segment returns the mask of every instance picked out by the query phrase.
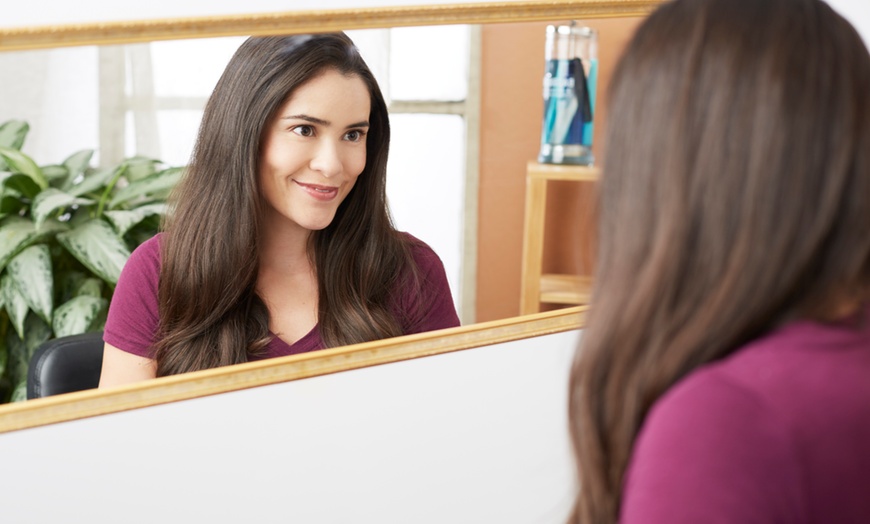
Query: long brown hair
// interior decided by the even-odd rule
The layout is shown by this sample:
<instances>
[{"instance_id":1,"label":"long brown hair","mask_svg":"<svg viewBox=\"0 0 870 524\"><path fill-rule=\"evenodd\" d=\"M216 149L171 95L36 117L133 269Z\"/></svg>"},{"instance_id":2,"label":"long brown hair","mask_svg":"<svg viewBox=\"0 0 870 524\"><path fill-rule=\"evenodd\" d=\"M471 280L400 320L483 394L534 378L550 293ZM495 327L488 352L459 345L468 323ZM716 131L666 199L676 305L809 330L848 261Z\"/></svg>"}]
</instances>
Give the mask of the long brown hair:
<instances>
[{"instance_id":1,"label":"long brown hair","mask_svg":"<svg viewBox=\"0 0 870 524\"><path fill-rule=\"evenodd\" d=\"M385 178L390 133L387 107L374 77L349 38L344 33L252 38L243 43L229 62L205 108L191 163L174 196L175 209L161 242L162 263L159 286L160 330L155 347L158 376L244 362L269 344L269 312L255 290L258 271L262 202L257 180L262 131L295 89L328 68L361 78L367 86L371 97L366 167L327 228L312 235L310 250L319 283L319 331L327 347L401 335L401 321L391 314L392 293L400 279L417 278L408 245L392 227L386 203Z\"/></svg>"},{"instance_id":2,"label":"long brown hair","mask_svg":"<svg viewBox=\"0 0 870 524\"><path fill-rule=\"evenodd\" d=\"M617 522L624 476L635 439L652 404L670 387L697 367L728 355L752 339L793 318L828 320L839 305L866 299L870 273L870 57L855 29L820 0L678 0L662 5L640 26L620 61L610 88L608 134L599 201L599 244L591 311L571 373L569 423L578 464L579 491L571 521L596 524Z\"/></svg>"}]
</instances>

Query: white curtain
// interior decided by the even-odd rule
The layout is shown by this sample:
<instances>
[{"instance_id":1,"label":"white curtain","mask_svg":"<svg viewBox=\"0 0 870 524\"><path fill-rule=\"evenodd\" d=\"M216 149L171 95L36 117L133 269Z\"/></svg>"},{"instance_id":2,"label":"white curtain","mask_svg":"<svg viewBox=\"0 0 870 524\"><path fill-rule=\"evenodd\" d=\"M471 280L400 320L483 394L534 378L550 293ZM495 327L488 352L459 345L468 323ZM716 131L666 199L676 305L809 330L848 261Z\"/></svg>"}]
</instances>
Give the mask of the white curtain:
<instances>
[{"instance_id":1,"label":"white curtain","mask_svg":"<svg viewBox=\"0 0 870 524\"><path fill-rule=\"evenodd\" d=\"M0 53L0 123L13 119L27 121L31 128L22 150L29 155L40 165L59 163L69 155L81 149L92 149L98 146L99 122L98 54L96 47L79 47L58 49Z\"/></svg>"}]
</instances>

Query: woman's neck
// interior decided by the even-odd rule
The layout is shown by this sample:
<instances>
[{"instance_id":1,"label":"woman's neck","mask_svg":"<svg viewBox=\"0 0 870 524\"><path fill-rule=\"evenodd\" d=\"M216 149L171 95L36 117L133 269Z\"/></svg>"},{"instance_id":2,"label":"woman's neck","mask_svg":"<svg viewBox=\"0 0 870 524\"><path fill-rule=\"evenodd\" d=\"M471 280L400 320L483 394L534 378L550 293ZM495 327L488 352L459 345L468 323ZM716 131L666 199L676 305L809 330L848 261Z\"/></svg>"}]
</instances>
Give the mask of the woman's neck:
<instances>
[{"instance_id":1,"label":"woman's neck","mask_svg":"<svg viewBox=\"0 0 870 524\"><path fill-rule=\"evenodd\" d=\"M289 344L293 344L311 331L318 321L318 284L315 270L308 251L310 231L292 228L281 230L272 226L263 236L259 251L259 270L257 280L257 292L269 311L269 330Z\"/></svg>"},{"instance_id":2,"label":"woman's neck","mask_svg":"<svg viewBox=\"0 0 870 524\"><path fill-rule=\"evenodd\" d=\"M260 272L267 271L276 271L294 273L299 272L310 273L312 264L308 250L311 231L300 229L285 230L287 228L265 228L259 248L259 258Z\"/></svg>"}]
</instances>

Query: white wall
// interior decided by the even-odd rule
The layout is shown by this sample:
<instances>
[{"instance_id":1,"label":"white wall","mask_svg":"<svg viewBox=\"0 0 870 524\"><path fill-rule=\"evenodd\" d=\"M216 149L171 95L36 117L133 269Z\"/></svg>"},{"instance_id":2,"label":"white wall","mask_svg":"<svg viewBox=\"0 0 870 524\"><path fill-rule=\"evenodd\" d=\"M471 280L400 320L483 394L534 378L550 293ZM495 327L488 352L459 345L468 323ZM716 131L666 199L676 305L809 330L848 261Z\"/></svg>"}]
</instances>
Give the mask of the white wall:
<instances>
[{"instance_id":1,"label":"white wall","mask_svg":"<svg viewBox=\"0 0 870 524\"><path fill-rule=\"evenodd\" d=\"M10 523L142 523L243 522L471 524L488 523L511 524L564 523L575 485L567 428L567 379L579 332L573 331L157 406L25 430L0 435L0 520Z\"/></svg>"},{"instance_id":2,"label":"white wall","mask_svg":"<svg viewBox=\"0 0 870 524\"><path fill-rule=\"evenodd\" d=\"M0 123L13 119L27 121L31 127L31 132L25 142L24 152L33 155L40 165L59 163L69 155L81 149L93 149L98 142L99 129L97 51L94 46L73 48L0 53Z\"/></svg>"}]
</instances>

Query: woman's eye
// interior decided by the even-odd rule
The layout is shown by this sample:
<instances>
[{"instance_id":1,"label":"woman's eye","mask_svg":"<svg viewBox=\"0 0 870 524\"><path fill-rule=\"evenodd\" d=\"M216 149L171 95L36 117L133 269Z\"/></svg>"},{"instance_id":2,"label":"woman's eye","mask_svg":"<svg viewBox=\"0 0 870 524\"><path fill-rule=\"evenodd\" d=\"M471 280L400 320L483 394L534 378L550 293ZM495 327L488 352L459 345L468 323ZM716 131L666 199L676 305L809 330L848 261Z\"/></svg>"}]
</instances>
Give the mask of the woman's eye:
<instances>
[{"instance_id":1,"label":"woman's eye","mask_svg":"<svg viewBox=\"0 0 870 524\"><path fill-rule=\"evenodd\" d=\"M293 128L292 131L297 134L304 137L309 137L314 135L314 130L312 126L306 125L301 125Z\"/></svg>"},{"instance_id":2,"label":"woman's eye","mask_svg":"<svg viewBox=\"0 0 870 524\"><path fill-rule=\"evenodd\" d=\"M365 135L364 131L358 130L353 130L348 132L345 136L346 140L353 142L357 142L363 139Z\"/></svg>"}]
</instances>

